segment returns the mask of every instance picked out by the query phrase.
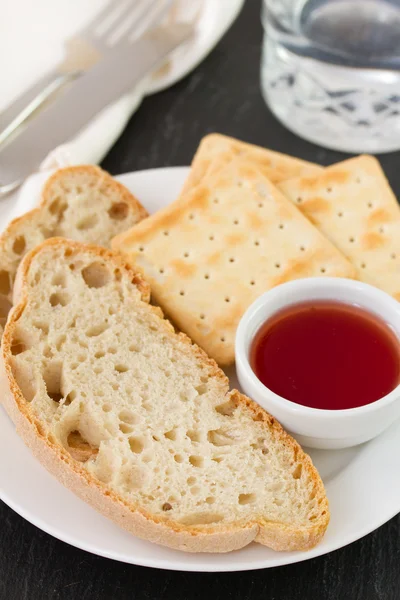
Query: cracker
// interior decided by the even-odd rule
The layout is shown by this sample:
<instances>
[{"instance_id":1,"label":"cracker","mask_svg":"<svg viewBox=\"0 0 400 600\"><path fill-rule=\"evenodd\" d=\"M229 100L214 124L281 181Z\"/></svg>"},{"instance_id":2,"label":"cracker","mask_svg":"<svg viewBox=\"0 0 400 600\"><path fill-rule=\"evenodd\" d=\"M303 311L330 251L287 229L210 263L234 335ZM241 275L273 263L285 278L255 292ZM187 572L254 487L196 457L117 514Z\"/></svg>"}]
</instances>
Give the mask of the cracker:
<instances>
[{"instance_id":1,"label":"cracker","mask_svg":"<svg viewBox=\"0 0 400 600\"><path fill-rule=\"evenodd\" d=\"M276 184L287 179L305 175L314 175L322 171L322 166L254 145L248 144L234 138L215 133L207 135L203 138L194 157L190 174L184 186L184 192L199 184L201 180L209 171L216 159L222 159L227 163L239 156L252 162L272 183Z\"/></svg>"},{"instance_id":2,"label":"cracker","mask_svg":"<svg viewBox=\"0 0 400 600\"><path fill-rule=\"evenodd\" d=\"M400 301L400 208L393 193L377 160L370 156L359 156L334 165L325 169L321 175L315 177L299 178L281 184L280 188L320 230L324 235L332 241L355 266L358 279L382 289Z\"/></svg>"},{"instance_id":3,"label":"cracker","mask_svg":"<svg viewBox=\"0 0 400 600\"><path fill-rule=\"evenodd\" d=\"M126 258L140 269L150 283L155 300L180 329L184 331L221 365L234 363L234 342L236 329L241 317L249 305L265 291L288 280L319 275L352 277L354 273L352 266L341 254L252 164L237 157L163 210L158 212L127 232L114 238L113 247L125 254Z\"/></svg>"}]
</instances>

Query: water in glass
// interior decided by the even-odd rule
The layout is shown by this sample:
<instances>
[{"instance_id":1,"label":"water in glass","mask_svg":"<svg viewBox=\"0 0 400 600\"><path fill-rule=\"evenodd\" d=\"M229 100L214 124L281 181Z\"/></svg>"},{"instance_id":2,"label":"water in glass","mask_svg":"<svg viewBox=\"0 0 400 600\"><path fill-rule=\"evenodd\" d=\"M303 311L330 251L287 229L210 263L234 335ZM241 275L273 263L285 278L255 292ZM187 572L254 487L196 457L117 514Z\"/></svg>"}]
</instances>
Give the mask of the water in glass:
<instances>
[{"instance_id":1,"label":"water in glass","mask_svg":"<svg viewBox=\"0 0 400 600\"><path fill-rule=\"evenodd\" d=\"M264 0L263 19L265 31L261 71L261 85L263 94L271 110L287 127L302 137L325 147L350 152L386 152L400 149L400 0Z\"/></svg>"}]
</instances>

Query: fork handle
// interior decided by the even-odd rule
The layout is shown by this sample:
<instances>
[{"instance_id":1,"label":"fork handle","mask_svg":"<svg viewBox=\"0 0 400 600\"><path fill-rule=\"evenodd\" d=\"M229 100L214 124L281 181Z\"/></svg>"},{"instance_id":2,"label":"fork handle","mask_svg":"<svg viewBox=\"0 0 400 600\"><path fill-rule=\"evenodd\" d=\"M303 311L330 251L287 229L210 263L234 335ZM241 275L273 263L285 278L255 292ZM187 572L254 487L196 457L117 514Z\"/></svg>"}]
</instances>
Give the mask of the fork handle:
<instances>
[{"instance_id":1,"label":"fork handle","mask_svg":"<svg viewBox=\"0 0 400 600\"><path fill-rule=\"evenodd\" d=\"M65 73L61 73L56 69L46 73L29 88L20 94L5 110L0 113L0 146L23 124L43 107L47 101L69 82L76 78L79 72Z\"/></svg>"}]
</instances>

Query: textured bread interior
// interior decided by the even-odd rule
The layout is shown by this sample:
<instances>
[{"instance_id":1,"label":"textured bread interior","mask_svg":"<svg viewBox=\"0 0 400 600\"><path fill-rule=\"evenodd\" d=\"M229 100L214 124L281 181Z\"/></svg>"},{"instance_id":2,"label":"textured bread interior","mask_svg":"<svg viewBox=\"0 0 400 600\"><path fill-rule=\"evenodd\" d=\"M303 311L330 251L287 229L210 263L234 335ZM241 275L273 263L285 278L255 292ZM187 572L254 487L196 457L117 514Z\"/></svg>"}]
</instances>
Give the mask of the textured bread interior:
<instances>
[{"instance_id":1,"label":"textured bread interior","mask_svg":"<svg viewBox=\"0 0 400 600\"><path fill-rule=\"evenodd\" d=\"M224 135L214 133L206 136L202 139L192 162L191 171L184 187L186 191L199 184L203 177L213 171L215 161L224 160L227 164L237 156L250 162L260 170L272 183L276 184L290 178L309 175L316 175L322 171L322 167L316 164L268 149L247 143Z\"/></svg>"},{"instance_id":2,"label":"textured bread interior","mask_svg":"<svg viewBox=\"0 0 400 600\"><path fill-rule=\"evenodd\" d=\"M148 290L126 269L111 254L61 240L51 240L35 251L22 277L22 300L12 314L5 331L3 351L15 379L14 395L23 394L21 410L27 411L48 437L92 475L134 508L139 506L163 521L205 531L235 523L278 523L306 534L316 528L322 534L328 523L328 507L322 483L309 458L268 414L236 391L229 392L227 379L214 363L182 334L176 334L157 308L148 305Z\"/></svg>"},{"instance_id":3,"label":"textured bread interior","mask_svg":"<svg viewBox=\"0 0 400 600\"><path fill-rule=\"evenodd\" d=\"M400 207L377 160L370 156L360 156L326 168L320 175L291 180L281 184L282 191L320 230L323 234L333 242L354 265L358 279L382 289L400 301Z\"/></svg>"},{"instance_id":4,"label":"textured bread interior","mask_svg":"<svg viewBox=\"0 0 400 600\"><path fill-rule=\"evenodd\" d=\"M12 295L15 276L20 261L27 252L50 237L59 236L100 245L108 247L113 236L127 229L145 217L147 213L136 199L132 196L128 190L99 168L91 166L77 166L58 170L44 186L40 207L11 222L0 237L0 333L13 301Z\"/></svg>"},{"instance_id":5,"label":"textured bread interior","mask_svg":"<svg viewBox=\"0 0 400 600\"><path fill-rule=\"evenodd\" d=\"M240 318L251 303L265 291L285 281L312 276L332 276L353 277L354 269L346 259L284 196L253 164L239 157L215 170L212 175L206 176L200 185L186 192L175 202L113 240L112 246L125 254L128 260L139 268L151 285L154 298L172 320L221 365L233 364L235 334Z\"/></svg>"}]
</instances>

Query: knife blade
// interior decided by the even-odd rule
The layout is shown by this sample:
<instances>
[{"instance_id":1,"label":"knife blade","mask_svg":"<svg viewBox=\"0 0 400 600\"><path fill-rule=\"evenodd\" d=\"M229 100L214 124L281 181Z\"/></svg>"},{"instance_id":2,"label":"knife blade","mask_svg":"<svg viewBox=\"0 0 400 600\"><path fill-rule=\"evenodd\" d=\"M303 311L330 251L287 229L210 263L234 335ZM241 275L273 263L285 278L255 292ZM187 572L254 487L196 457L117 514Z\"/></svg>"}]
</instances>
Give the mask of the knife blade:
<instances>
[{"instance_id":1,"label":"knife blade","mask_svg":"<svg viewBox=\"0 0 400 600\"><path fill-rule=\"evenodd\" d=\"M37 168L51 150L74 136L95 116L108 105L129 91L147 75L160 65L165 58L177 47L189 38L193 32L193 25L177 24L172 27L156 29L145 37L123 48L112 50L102 59L72 84L56 101L37 116L16 139L0 150L0 195L6 190L13 189Z\"/></svg>"}]
</instances>

